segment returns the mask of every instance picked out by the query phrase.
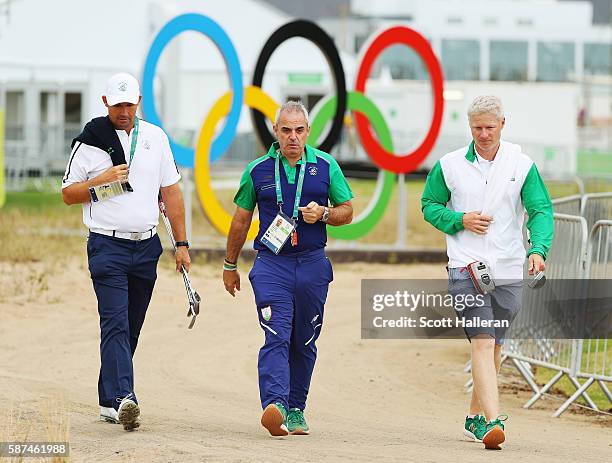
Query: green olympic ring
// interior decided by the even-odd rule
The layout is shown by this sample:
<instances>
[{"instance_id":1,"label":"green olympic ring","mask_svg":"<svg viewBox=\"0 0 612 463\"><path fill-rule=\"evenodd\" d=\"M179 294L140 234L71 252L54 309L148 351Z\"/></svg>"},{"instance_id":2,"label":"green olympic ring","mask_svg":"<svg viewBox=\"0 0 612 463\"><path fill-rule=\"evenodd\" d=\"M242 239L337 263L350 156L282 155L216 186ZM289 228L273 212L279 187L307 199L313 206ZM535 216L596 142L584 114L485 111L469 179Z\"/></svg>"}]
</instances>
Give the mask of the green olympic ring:
<instances>
[{"instance_id":1,"label":"green olympic ring","mask_svg":"<svg viewBox=\"0 0 612 463\"><path fill-rule=\"evenodd\" d=\"M395 174L385 170L381 170L378 177L376 190L366 209L350 224L334 227L327 227L329 236L337 239L348 240L354 240L366 235L374 228L381 219L389 203L395 181ZM381 145L389 152L393 151L391 134L382 114L372 101L361 92L348 91L347 109L358 112L367 117L378 137ZM316 146L326 124L334 116L337 96L330 96L321 106L311 124L311 131L308 141L310 145Z\"/></svg>"}]
</instances>

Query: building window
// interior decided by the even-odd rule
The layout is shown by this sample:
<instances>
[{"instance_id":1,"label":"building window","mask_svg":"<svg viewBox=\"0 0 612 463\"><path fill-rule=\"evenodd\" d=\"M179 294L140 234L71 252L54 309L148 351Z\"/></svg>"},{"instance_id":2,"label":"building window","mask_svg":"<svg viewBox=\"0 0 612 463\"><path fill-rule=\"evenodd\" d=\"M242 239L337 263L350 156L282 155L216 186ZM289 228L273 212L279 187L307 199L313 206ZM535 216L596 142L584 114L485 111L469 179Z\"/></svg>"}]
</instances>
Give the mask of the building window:
<instances>
[{"instance_id":1,"label":"building window","mask_svg":"<svg viewBox=\"0 0 612 463\"><path fill-rule=\"evenodd\" d=\"M358 53L367 39L368 39L368 35L355 35L354 38L354 47L355 53Z\"/></svg>"},{"instance_id":2,"label":"building window","mask_svg":"<svg viewBox=\"0 0 612 463\"><path fill-rule=\"evenodd\" d=\"M480 45L478 41L474 40L452 40L444 39L442 42L442 64L444 71L444 76L446 80L479 80L480 66Z\"/></svg>"},{"instance_id":3,"label":"building window","mask_svg":"<svg viewBox=\"0 0 612 463\"><path fill-rule=\"evenodd\" d=\"M45 92L40 92L40 119L41 125L57 125L59 121L58 120L59 112L58 108L59 100L57 92Z\"/></svg>"},{"instance_id":4,"label":"building window","mask_svg":"<svg viewBox=\"0 0 612 463\"><path fill-rule=\"evenodd\" d=\"M574 44L567 42L538 42L537 51L537 80L545 82L564 82L571 81L575 75L575 67Z\"/></svg>"},{"instance_id":5,"label":"building window","mask_svg":"<svg viewBox=\"0 0 612 463\"><path fill-rule=\"evenodd\" d=\"M310 112L315 106L325 95L321 94L314 94L308 93L306 96L306 100L305 105L308 111Z\"/></svg>"},{"instance_id":6,"label":"building window","mask_svg":"<svg viewBox=\"0 0 612 463\"><path fill-rule=\"evenodd\" d=\"M41 152L46 154L50 152L61 150L62 148L57 146L57 141L60 135L59 128L60 121L59 102L59 96L58 92L44 91L40 93L40 104L39 108L40 118L40 123L39 127L40 133Z\"/></svg>"},{"instance_id":7,"label":"building window","mask_svg":"<svg viewBox=\"0 0 612 463\"><path fill-rule=\"evenodd\" d=\"M529 27L533 26L533 20L529 18L519 18L515 21L518 26L525 27Z\"/></svg>"},{"instance_id":8,"label":"building window","mask_svg":"<svg viewBox=\"0 0 612 463\"><path fill-rule=\"evenodd\" d=\"M64 115L64 119L66 124L74 124L81 125L81 120L82 100L81 93L65 93Z\"/></svg>"},{"instance_id":9,"label":"building window","mask_svg":"<svg viewBox=\"0 0 612 463\"><path fill-rule=\"evenodd\" d=\"M25 121L25 96L23 91L6 91L6 107L5 138L8 140L25 140L25 135L24 129Z\"/></svg>"},{"instance_id":10,"label":"building window","mask_svg":"<svg viewBox=\"0 0 612 463\"><path fill-rule=\"evenodd\" d=\"M490 80L495 81L526 81L528 72L528 46L527 42L510 41L491 41L490 46Z\"/></svg>"},{"instance_id":11,"label":"building window","mask_svg":"<svg viewBox=\"0 0 612 463\"><path fill-rule=\"evenodd\" d=\"M383 67L389 68L392 79L423 80L428 79L428 73L423 62L418 54L412 49L403 45L392 45L383 52L376 61L371 75L379 78Z\"/></svg>"},{"instance_id":12,"label":"building window","mask_svg":"<svg viewBox=\"0 0 612 463\"><path fill-rule=\"evenodd\" d=\"M64 98L64 139L66 144L68 145L72 139L78 135L81 129L82 121L81 122L82 106L82 94L79 92L66 92Z\"/></svg>"},{"instance_id":13,"label":"building window","mask_svg":"<svg viewBox=\"0 0 612 463\"><path fill-rule=\"evenodd\" d=\"M584 73L588 75L605 75L609 76L612 75L612 45L601 43L586 43L584 47Z\"/></svg>"}]
</instances>

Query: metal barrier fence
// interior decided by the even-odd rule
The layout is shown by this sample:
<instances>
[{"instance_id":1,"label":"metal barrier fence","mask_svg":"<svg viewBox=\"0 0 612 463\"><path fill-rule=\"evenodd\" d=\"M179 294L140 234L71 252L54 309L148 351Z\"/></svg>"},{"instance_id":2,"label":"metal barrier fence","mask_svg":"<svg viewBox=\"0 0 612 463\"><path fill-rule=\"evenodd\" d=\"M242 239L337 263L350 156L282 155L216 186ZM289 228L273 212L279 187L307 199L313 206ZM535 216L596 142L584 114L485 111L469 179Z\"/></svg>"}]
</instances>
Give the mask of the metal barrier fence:
<instances>
[{"instance_id":1,"label":"metal barrier fence","mask_svg":"<svg viewBox=\"0 0 612 463\"><path fill-rule=\"evenodd\" d=\"M580 215L586 219L590 231L597 221L611 219L612 217L612 192L607 192L605 193L590 193L583 196L581 203Z\"/></svg>"},{"instance_id":2,"label":"metal barrier fence","mask_svg":"<svg viewBox=\"0 0 612 463\"><path fill-rule=\"evenodd\" d=\"M556 383L565 375L578 390L581 386L577 378L577 360L580 354L580 340L562 339L563 327L550 325L545 313L542 309L544 292L525 289L523 299L523 306L511 327L503 351L504 357L511 360L532 390L534 394L524 407L529 408L540 399ZM547 262L547 277L553 279L566 279L570 282L580 281L586 277L586 261L588 238L588 230L586 221L583 217L554 213L554 231L556 239L553 241ZM532 365L548 368L557 371L552 379L540 389L531 370ZM559 297L567 299L571 298L579 288L569 283L560 288L562 293ZM561 318L571 325L576 310L569 312ZM584 390L580 394L589 405L596 406Z\"/></svg>"},{"instance_id":3,"label":"metal barrier fence","mask_svg":"<svg viewBox=\"0 0 612 463\"><path fill-rule=\"evenodd\" d=\"M580 194L570 196L561 198L554 199L552 200L553 208L556 213L572 215L579 216L581 212L582 195Z\"/></svg>"},{"instance_id":4,"label":"metal barrier fence","mask_svg":"<svg viewBox=\"0 0 612 463\"><path fill-rule=\"evenodd\" d=\"M523 408L530 408L540 399L560 380L565 376L577 390L553 414L556 418L581 397L591 409L597 411L598 407L586 391L596 382L612 404L612 393L606 383L612 382L612 312L599 311L598 329L600 333L604 328L604 336L588 339L562 339L564 326L552 326L542 310L545 295L542 291L525 290L522 309L511 326L502 353L502 362L510 359L534 393L526 403ZM555 280L568 280L566 284L556 287L558 297L565 300L578 299L585 296L591 285L581 283L588 279L606 279L612 277L612 220L597 220L590 231L585 217L554 213L554 228L555 236L547 262L547 278ZM607 208L612 194L586 195L586 202L578 195L562 199L556 203L572 208L582 201L582 210L590 212L591 218L607 214L612 217ZM560 318L570 327L587 310L587 306L574 306L565 310ZM543 367L555 371L553 376L542 388L537 384L531 366ZM471 380L465 384L469 389L473 384ZM470 372L469 361L464 371Z\"/></svg>"},{"instance_id":5,"label":"metal barrier fence","mask_svg":"<svg viewBox=\"0 0 612 463\"><path fill-rule=\"evenodd\" d=\"M605 328L605 336L590 339L578 340L578 351L581 355L577 358L576 367L576 377L583 378L586 380L569 399L568 398L555 414L557 416L561 414L596 382L604 393L608 400L612 403L612 394L605 382L612 382L612 314L604 311L598 321L599 328ZM612 220L599 220L594 224L589 237L587 261L587 277L592 280L612 278ZM597 411L597 406L590 407Z\"/></svg>"}]
</instances>

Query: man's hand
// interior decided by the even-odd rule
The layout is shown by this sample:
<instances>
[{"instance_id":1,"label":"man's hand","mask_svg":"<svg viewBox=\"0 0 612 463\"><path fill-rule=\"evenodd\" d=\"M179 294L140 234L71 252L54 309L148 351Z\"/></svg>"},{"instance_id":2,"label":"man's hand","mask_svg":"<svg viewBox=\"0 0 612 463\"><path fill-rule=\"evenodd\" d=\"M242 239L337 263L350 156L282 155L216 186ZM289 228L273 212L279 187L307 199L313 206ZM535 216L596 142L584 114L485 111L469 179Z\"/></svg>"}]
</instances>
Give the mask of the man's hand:
<instances>
[{"instance_id":1,"label":"man's hand","mask_svg":"<svg viewBox=\"0 0 612 463\"><path fill-rule=\"evenodd\" d=\"M115 166L108 169L94 179L98 185L119 181L123 183L127 182L128 178L128 164L123 164Z\"/></svg>"},{"instance_id":2,"label":"man's hand","mask_svg":"<svg viewBox=\"0 0 612 463\"><path fill-rule=\"evenodd\" d=\"M235 297L235 292L236 290L240 291L240 276L238 271L233 271L223 270L223 281L226 291L234 297Z\"/></svg>"},{"instance_id":3,"label":"man's hand","mask_svg":"<svg viewBox=\"0 0 612 463\"><path fill-rule=\"evenodd\" d=\"M237 263L239 258L240 252L247 236L254 212L237 206L230 227L228 235L226 259L229 263ZM223 270L223 281L226 291L235 298L236 290L240 291L240 276L237 270L232 271Z\"/></svg>"},{"instance_id":4,"label":"man's hand","mask_svg":"<svg viewBox=\"0 0 612 463\"><path fill-rule=\"evenodd\" d=\"M545 263L543 257L538 254L534 253L529 255L528 262L529 260L529 265L528 274L533 275L539 272L545 271Z\"/></svg>"},{"instance_id":5,"label":"man's hand","mask_svg":"<svg viewBox=\"0 0 612 463\"><path fill-rule=\"evenodd\" d=\"M464 213L462 221L464 228L478 234L482 235L486 234L490 223L493 221L493 218L489 216L481 215L480 212L475 211Z\"/></svg>"},{"instance_id":6,"label":"man's hand","mask_svg":"<svg viewBox=\"0 0 612 463\"><path fill-rule=\"evenodd\" d=\"M175 252L176 266L176 272L180 272L183 266L187 272L189 272L190 266L190 257L188 252L188 248L185 246L178 246Z\"/></svg>"},{"instance_id":7,"label":"man's hand","mask_svg":"<svg viewBox=\"0 0 612 463\"><path fill-rule=\"evenodd\" d=\"M122 164L120 165L111 167L99 175L92 179L86 181L75 183L62 190L62 199L66 205L87 203L91 201L91 198L89 190L91 187L95 187L117 181L124 183L128 180L128 164Z\"/></svg>"},{"instance_id":8,"label":"man's hand","mask_svg":"<svg viewBox=\"0 0 612 463\"><path fill-rule=\"evenodd\" d=\"M299 207L298 209L302 214L303 218L305 222L311 224L316 222L322 218L324 211L324 206L319 206L316 202L312 201L305 207Z\"/></svg>"}]
</instances>

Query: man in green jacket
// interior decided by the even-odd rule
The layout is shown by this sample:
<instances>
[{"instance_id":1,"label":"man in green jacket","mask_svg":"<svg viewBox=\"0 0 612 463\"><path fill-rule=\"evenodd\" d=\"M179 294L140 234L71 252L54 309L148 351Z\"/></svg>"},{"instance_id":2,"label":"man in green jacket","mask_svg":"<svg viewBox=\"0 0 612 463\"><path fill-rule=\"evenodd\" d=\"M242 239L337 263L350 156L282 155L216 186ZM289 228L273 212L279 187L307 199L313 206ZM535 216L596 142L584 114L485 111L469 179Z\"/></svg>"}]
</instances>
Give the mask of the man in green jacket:
<instances>
[{"instance_id":1,"label":"man in green jacket","mask_svg":"<svg viewBox=\"0 0 612 463\"><path fill-rule=\"evenodd\" d=\"M480 96L473 101L468 110L468 118L473 140L470 145L445 155L435 165L428 175L422 199L422 209L425 220L446 234L448 261L449 294L454 296L470 294L479 295L482 302L457 313L464 320L484 320L489 322L465 329L467 339L471 342L473 389L469 413L464 426L464 434L475 441L483 442L488 449L501 449L500 445L505 439L503 422L508 416L499 414L499 402L497 378L501 363L501 353L505 332L521 307L523 268L526 255L529 261L528 270L530 276L545 270L545 262L553 237L553 209L548 193L535 164L517 145L500 140L505 121L502 105L499 99L493 96ZM495 288L484 294L473 281L470 264L476 263L493 279ZM525 209L529 217L526 225L530 233L531 248L526 252L523 243L522 227Z\"/></svg>"}]
</instances>

